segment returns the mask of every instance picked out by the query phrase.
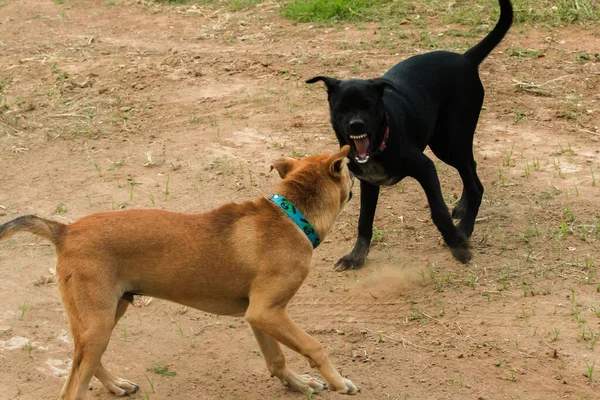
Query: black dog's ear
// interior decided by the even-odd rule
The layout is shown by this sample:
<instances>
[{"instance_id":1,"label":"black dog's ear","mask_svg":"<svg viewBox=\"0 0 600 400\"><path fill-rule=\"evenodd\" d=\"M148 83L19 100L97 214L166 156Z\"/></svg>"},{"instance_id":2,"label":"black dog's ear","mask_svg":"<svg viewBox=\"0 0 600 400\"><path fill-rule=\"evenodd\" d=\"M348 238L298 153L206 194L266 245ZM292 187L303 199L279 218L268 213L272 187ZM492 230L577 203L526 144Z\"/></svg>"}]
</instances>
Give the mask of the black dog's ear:
<instances>
[{"instance_id":1,"label":"black dog's ear","mask_svg":"<svg viewBox=\"0 0 600 400\"><path fill-rule=\"evenodd\" d=\"M393 83L389 80L385 78L374 78L376 79L371 79L371 82L375 85L382 95L385 89L388 88L397 92L398 92L398 90Z\"/></svg>"},{"instance_id":2,"label":"black dog's ear","mask_svg":"<svg viewBox=\"0 0 600 400\"><path fill-rule=\"evenodd\" d=\"M305 81L307 84L311 84L319 81L323 81L325 84L327 88L328 92L330 92L337 88L340 83L340 80L334 78L323 76L316 76L314 77L309 79Z\"/></svg>"}]
</instances>

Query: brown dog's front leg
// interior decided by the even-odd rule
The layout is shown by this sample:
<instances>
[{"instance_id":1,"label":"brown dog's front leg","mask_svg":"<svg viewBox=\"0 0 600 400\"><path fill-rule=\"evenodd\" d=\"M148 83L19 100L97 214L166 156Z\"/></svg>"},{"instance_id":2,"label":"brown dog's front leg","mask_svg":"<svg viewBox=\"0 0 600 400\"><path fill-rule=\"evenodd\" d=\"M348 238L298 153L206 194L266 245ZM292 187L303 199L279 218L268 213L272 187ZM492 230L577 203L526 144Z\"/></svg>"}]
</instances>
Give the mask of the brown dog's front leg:
<instances>
[{"instance_id":1,"label":"brown dog's front leg","mask_svg":"<svg viewBox=\"0 0 600 400\"><path fill-rule=\"evenodd\" d=\"M327 389L327 385L319 380L308 375L300 375L288 368L285 362L285 358L278 342L270 336L253 326L251 326L267 365L271 375L277 377L287 388L308 394L312 394Z\"/></svg>"},{"instance_id":2,"label":"brown dog's front leg","mask_svg":"<svg viewBox=\"0 0 600 400\"><path fill-rule=\"evenodd\" d=\"M354 394L358 392L358 388L348 379L342 377L328 358L321 344L315 339L297 327L289 317L285 309L279 308L265 308L253 306L251 299L250 306L246 313L246 318L255 332L260 332L256 339L269 346L262 351L269 365L269 358L281 357L280 366L284 365L283 354L277 354L281 349L273 350L272 344L265 338L269 336L307 358L310 364L318 369L327 382L329 389L335 391L346 394ZM261 337L261 333L266 335Z\"/></svg>"}]
</instances>

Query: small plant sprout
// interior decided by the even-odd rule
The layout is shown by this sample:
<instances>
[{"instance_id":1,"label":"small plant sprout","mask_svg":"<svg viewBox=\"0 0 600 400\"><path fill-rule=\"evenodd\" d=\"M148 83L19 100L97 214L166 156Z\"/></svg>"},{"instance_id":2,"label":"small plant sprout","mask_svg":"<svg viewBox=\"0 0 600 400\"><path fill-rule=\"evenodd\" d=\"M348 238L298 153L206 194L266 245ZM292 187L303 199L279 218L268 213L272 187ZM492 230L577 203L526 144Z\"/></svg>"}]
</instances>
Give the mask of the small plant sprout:
<instances>
[{"instance_id":1,"label":"small plant sprout","mask_svg":"<svg viewBox=\"0 0 600 400\"><path fill-rule=\"evenodd\" d=\"M150 195L150 200L153 206L155 206L155 199L153 195Z\"/></svg>"},{"instance_id":2,"label":"small plant sprout","mask_svg":"<svg viewBox=\"0 0 600 400\"><path fill-rule=\"evenodd\" d=\"M151 393L155 393L154 382L146 375L148 374L143 373L144 377L145 377L149 384L151 389Z\"/></svg>"},{"instance_id":3,"label":"small plant sprout","mask_svg":"<svg viewBox=\"0 0 600 400\"><path fill-rule=\"evenodd\" d=\"M560 330L558 328L554 327L553 329L554 335L551 339L551 342L557 341L559 339L560 335Z\"/></svg>"},{"instance_id":4,"label":"small plant sprout","mask_svg":"<svg viewBox=\"0 0 600 400\"><path fill-rule=\"evenodd\" d=\"M191 347L194 348L195 348L196 345L195 340L195 331L194 333L193 328L190 328L190 332L189 336L191 343Z\"/></svg>"},{"instance_id":5,"label":"small plant sprout","mask_svg":"<svg viewBox=\"0 0 600 400\"><path fill-rule=\"evenodd\" d=\"M515 143L513 141L513 143L510 150L505 157L503 161L503 166L505 167L509 167L513 155Z\"/></svg>"},{"instance_id":6,"label":"small plant sprout","mask_svg":"<svg viewBox=\"0 0 600 400\"><path fill-rule=\"evenodd\" d=\"M568 233L568 227L567 223L563 217L561 222L560 229L560 237L564 239L565 238L567 237Z\"/></svg>"},{"instance_id":7,"label":"small plant sprout","mask_svg":"<svg viewBox=\"0 0 600 400\"><path fill-rule=\"evenodd\" d=\"M586 368L587 376L591 382L592 380L593 382L593 376L595 365L595 361L591 364L590 364L586 362Z\"/></svg>"},{"instance_id":8,"label":"small plant sprout","mask_svg":"<svg viewBox=\"0 0 600 400\"><path fill-rule=\"evenodd\" d=\"M386 341L385 340L383 336L382 332L377 332L378 338L378 343L382 343Z\"/></svg>"},{"instance_id":9,"label":"small plant sprout","mask_svg":"<svg viewBox=\"0 0 600 400\"><path fill-rule=\"evenodd\" d=\"M528 162L526 161L525 167L523 169L526 178L529 178L531 173L531 168Z\"/></svg>"},{"instance_id":10,"label":"small plant sprout","mask_svg":"<svg viewBox=\"0 0 600 400\"><path fill-rule=\"evenodd\" d=\"M127 325L125 321L123 323L123 339L124 341L128 341L128 334Z\"/></svg>"},{"instance_id":11,"label":"small plant sprout","mask_svg":"<svg viewBox=\"0 0 600 400\"><path fill-rule=\"evenodd\" d=\"M594 171L592 166L590 166L590 170L592 181L592 186L595 186L596 184L596 179Z\"/></svg>"},{"instance_id":12,"label":"small plant sprout","mask_svg":"<svg viewBox=\"0 0 600 400\"><path fill-rule=\"evenodd\" d=\"M180 335L181 336L183 336L183 329L180 321L176 321L175 323L177 328Z\"/></svg>"},{"instance_id":13,"label":"small plant sprout","mask_svg":"<svg viewBox=\"0 0 600 400\"><path fill-rule=\"evenodd\" d=\"M32 342L30 340L25 346L24 350L25 350L29 358L30 357L31 357L32 346Z\"/></svg>"},{"instance_id":14,"label":"small plant sprout","mask_svg":"<svg viewBox=\"0 0 600 400\"><path fill-rule=\"evenodd\" d=\"M500 167L498 167L498 173L500 185L503 186L505 185L505 180L502 168Z\"/></svg>"},{"instance_id":15,"label":"small plant sprout","mask_svg":"<svg viewBox=\"0 0 600 400\"><path fill-rule=\"evenodd\" d=\"M165 201L168 200L169 192L169 187L170 175L167 175L167 179L165 189Z\"/></svg>"},{"instance_id":16,"label":"small plant sprout","mask_svg":"<svg viewBox=\"0 0 600 400\"><path fill-rule=\"evenodd\" d=\"M21 314L18 319L21 321L24 319L25 314L29 309L27 302L27 300L25 300L23 304L20 308L21 310Z\"/></svg>"}]
</instances>

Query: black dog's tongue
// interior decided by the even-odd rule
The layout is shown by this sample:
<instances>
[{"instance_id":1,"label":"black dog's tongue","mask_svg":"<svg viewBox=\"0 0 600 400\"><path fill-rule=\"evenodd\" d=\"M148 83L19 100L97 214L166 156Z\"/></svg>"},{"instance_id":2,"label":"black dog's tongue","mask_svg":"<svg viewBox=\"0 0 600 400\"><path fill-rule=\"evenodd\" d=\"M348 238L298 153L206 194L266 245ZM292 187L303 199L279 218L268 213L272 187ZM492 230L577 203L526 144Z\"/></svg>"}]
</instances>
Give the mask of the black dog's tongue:
<instances>
[{"instance_id":1,"label":"black dog's tongue","mask_svg":"<svg viewBox=\"0 0 600 400\"><path fill-rule=\"evenodd\" d=\"M358 156L362 159L366 158L368 154L369 140L368 138L365 138L361 139L357 139L353 140L355 145Z\"/></svg>"}]
</instances>

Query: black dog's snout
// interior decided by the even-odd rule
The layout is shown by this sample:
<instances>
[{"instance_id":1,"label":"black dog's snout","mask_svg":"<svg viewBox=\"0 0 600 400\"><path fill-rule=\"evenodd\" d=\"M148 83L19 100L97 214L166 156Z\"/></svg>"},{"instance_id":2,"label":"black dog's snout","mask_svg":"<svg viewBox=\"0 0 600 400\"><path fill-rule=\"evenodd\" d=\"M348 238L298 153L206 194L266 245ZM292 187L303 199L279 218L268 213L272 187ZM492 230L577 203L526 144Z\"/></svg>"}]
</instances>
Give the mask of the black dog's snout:
<instances>
[{"instance_id":1,"label":"black dog's snout","mask_svg":"<svg viewBox=\"0 0 600 400\"><path fill-rule=\"evenodd\" d=\"M360 134L365 133L366 128L364 123L362 120L358 119L354 118L356 119L352 119L349 123L349 129L351 134Z\"/></svg>"}]
</instances>

